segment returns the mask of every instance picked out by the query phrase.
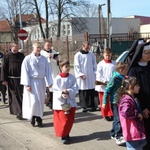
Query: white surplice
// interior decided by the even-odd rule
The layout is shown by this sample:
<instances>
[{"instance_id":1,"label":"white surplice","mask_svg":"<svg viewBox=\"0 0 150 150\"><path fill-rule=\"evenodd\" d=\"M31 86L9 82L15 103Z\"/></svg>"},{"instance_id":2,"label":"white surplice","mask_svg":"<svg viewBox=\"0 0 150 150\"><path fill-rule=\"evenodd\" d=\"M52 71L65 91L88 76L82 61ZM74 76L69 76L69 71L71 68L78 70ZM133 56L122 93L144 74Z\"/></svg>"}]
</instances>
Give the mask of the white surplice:
<instances>
[{"instance_id":1,"label":"white surplice","mask_svg":"<svg viewBox=\"0 0 150 150\"><path fill-rule=\"evenodd\" d=\"M113 73L116 69L115 70L116 62L113 60L111 60L111 63L107 63L103 60L102 60L98 63L97 67L96 78L97 81L105 82L104 83L109 81ZM95 88L96 91L100 92L104 92L104 91L106 87L106 85L96 85Z\"/></svg>"},{"instance_id":2,"label":"white surplice","mask_svg":"<svg viewBox=\"0 0 150 150\"><path fill-rule=\"evenodd\" d=\"M69 103L71 106L72 107L76 107L77 105L75 98L76 94L78 90L78 88L75 77L71 74L70 73L68 77L64 77L64 78L59 75L58 74L54 80L53 89L53 110L62 110L62 106L61 105L65 103ZM67 90L69 93L67 99L63 99L61 95L62 95L62 90L65 90L63 89L67 89Z\"/></svg>"},{"instance_id":3,"label":"white surplice","mask_svg":"<svg viewBox=\"0 0 150 150\"><path fill-rule=\"evenodd\" d=\"M52 78L54 81L54 79L60 72L59 66L57 65L57 61L55 59L51 58L48 57L49 53L44 50L41 50L41 55L45 56L47 59L49 63L49 65L51 69L52 74ZM52 50L52 58L54 54L56 54L58 53L54 50ZM53 92L52 88L49 88L51 92L52 90Z\"/></svg>"},{"instance_id":4,"label":"white surplice","mask_svg":"<svg viewBox=\"0 0 150 150\"><path fill-rule=\"evenodd\" d=\"M80 90L84 90L93 89L95 88L95 84L96 72L97 67L96 58L94 54L90 51L89 50L88 54L82 54L80 51L76 53L74 57L74 66L75 78L76 76L78 86ZM82 76L85 75L86 77L86 79L85 80L81 79L80 75L81 76Z\"/></svg>"},{"instance_id":5,"label":"white surplice","mask_svg":"<svg viewBox=\"0 0 150 150\"><path fill-rule=\"evenodd\" d=\"M53 84L52 75L51 77L51 72L48 61L47 60L45 57L41 55L37 57L34 53L29 54L31 55L26 56L22 64L21 73L21 84L24 85L23 102L23 109L22 107L23 114L23 118L25 118L31 120L32 116L36 116L41 117L42 120L43 114L44 104L45 98L46 84L47 82L47 86L49 86ZM31 88L31 92L26 91L26 87L28 84Z\"/></svg>"},{"instance_id":6,"label":"white surplice","mask_svg":"<svg viewBox=\"0 0 150 150\"><path fill-rule=\"evenodd\" d=\"M49 53L45 50L41 50L41 55L45 56L47 59L49 63L53 58L54 54L58 54L57 53L54 49L52 49L52 53L50 54L52 54L52 58L49 58Z\"/></svg>"}]
</instances>

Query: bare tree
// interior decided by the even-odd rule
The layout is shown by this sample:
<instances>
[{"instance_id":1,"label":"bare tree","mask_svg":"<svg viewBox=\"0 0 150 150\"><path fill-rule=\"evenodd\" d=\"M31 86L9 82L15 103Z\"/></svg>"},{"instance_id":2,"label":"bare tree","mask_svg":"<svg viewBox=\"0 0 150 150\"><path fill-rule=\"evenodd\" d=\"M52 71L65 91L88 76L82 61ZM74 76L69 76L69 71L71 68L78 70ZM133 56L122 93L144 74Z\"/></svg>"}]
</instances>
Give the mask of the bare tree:
<instances>
[{"instance_id":1,"label":"bare tree","mask_svg":"<svg viewBox=\"0 0 150 150\"><path fill-rule=\"evenodd\" d=\"M55 24L57 31L57 37L60 37L61 33L61 24L63 20L67 18L74 17L79 18L79 13L80 15L79 11L82 10L80 7L84 7L83 6L88 4L88 1L84 0L50 0L46 0L42 1L38 0L33 0L34 2L34 6L35 6L39 21L39 24L43 38L43 39L48 38L49 38L49 25L48 27L49 20L50 18L54 18L51 21L57 20L57 23ZM46 11L44 12L46 17L46 23L45 34L42 28L41 20L40 19L41 15L42 9L44 10ZM78 19L75 19L77 20L71 23L76 23L80 21L79 25L80 24L82 24L82 28L86 26L85 25L84 19L80 19L82 18ZM42 8L41 10L40 6L42 6ZM78 30L79 30L79 28L75 28ZM43 5L44 2L44 7ZM44 8L46 9L43 9Z\"/></svg>"},{"instance_id":2,"label":"bare tree","mask_svg":"<svg viewBox=\"0 0 150 150\"><path fill-rule=\"evenodd\" d=\"M21 4L21 13L23 14L28 12L32 12L33 10L33 8L31 4L27 2L30 0L22 0L20 1L20 0L6 0L1 3L1 8L2 16L3 16L8 19L10 20L17 16L18 13L19 15L19 1Z\"/></svg>"},{"instance_id":3,"label":"bare tree","mask_svg":"<svg viewBox=\"0 0 150 150\"><path fill-rule=\"evenodd\" d=\"M98 17L98 6L95 4L88 3L88 4L83 5L80 7L79 8L79 13L80 11L79 16L82 17Z\"/></svg>"},{"instance_id":4,"label":"bare tree","mask_svg":"<svg viewBox=\"0 0 150 150\"><path fill-rule=\"evenodd\" d=\"M49 18L48 15L49 17L48 12L49 14L48 7L48 1L46 0L44 0L45 4L45 8L46 16L46 38L49 38L49 25L48 27L49 22Z\"/></svg>"},{"instance_id":5,"label":"bare tree","mask_svg":"<svg viewBox=\"0 0 150 150\"><path fill-rule=\"evenodd\" d=\"M88 4L88 1L84 0L51 0L50 5L50 14L54 16L52 17L58 21L57 24L57 37L60 37L61 33L60 30L61 32L61 23L65 18L69 18L73 17L80 18L78 17L80 12L79 12L83 6ZM79 22L79 20L83 22L83 20L78 19Z\"/></svg>"},{"instance_id":6,"label":"bare tree","mask_svg":"<svg viewBox=\"0 0 150 150\"><path fill-rule=\"evenodd\" d=\"M36 10L37 17L39 24L39 25L43 39L48 38L49 38L49 19L52 18L54 19L50 21L58 20L57 21L56 25L57 33L57 37L60 37L61 33L61 24L63 20L67 18L69 19L72 17L76 18L74 21L70 20L72 24L73 24L77 31L81 32L82 30L86 28L85 23L85 21L80 14L84 14L82 12L83 8L87 8L87 12L91 12L90 7L95 7L90 5L88 0L20 0L5 0L3 3L3 11L1 12L8 12L6 13L2 13L5 18L7 18L8 21L11 27L12 20L14 22L16 21L12 19L19 14L18 2L20 1L21 3L21 11L22 15L24 12L35 12ZM43 10L45 11L46 21L46 26L45 31L44 31L41 20L41 14ZM13 33L14 31L17 35L17 32L12 30ZM87 13L83 16L87 15ZM14 29L16 28L14 25ZM17 36L13 37L16 38L16 37Z\"/></svg>"},{"instance_id":7,"label":"bare tree","mask_svg":"<svg viewBox=\"0 0 150 150\"><path fill-rule=\"evenodd\" d=\"M49 37L49 8L48 4L49 6L48 0L44 0L44 7L43 4L43 0L39 1L41 0L33 0L33 3L30 2L30 4L32 4L36 11L39 24L39 25L43 39L48 39ZM42 9L45 10L45 13L44 11L46 18L46 24L45 33L44 31L41 20L41 15ZM42 5L42 8L41 7Z\"/></svg>"},{"instance_id":8,"label":"bare tree","mask_svg":"<svg viewBox=\"0 0 150 150\"><path fill-rule=\"evenodd\" d=\"M45 35L42 25L40 11L38 5L37 0L34 0L36 10L38 18L40 28L43 38L44 39L45 39ZM45 0L45 1L46 1L47 0Z\"/></svg>"},{"instance_id":9,"label":"bare tree","mask_svg":"<svg viewBox=\"0 0 150 150\"><path fill-rule=\"evenodd\" d=\"M21 13L24 14L26 12L31 11L33 10L31 5L27 3L28 0L6 0L2 2L1 5L1 15L3 19L4 17L7 21L10 27L10 29L12 33L13 40L16 40L14 41L18 40L18 36L17 35L18 31L20 28L20 26L18 25L20 25L18 20L16 20L16 18L19 13L19 2L21 2Z\"/></svg>"}]
</instances>

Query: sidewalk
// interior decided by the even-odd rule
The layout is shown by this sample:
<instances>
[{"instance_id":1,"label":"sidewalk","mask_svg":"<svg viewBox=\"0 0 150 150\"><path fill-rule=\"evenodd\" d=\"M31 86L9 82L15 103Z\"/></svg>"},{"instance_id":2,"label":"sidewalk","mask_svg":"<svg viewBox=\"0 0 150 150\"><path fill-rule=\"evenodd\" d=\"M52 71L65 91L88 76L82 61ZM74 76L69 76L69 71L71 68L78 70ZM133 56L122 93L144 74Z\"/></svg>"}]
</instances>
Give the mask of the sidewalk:
<instances>
[{"instance_id":1,"label":"sidewalk","mask_svg":"<svg viewBox=\"0 0 150 150\"><path fill-rule=\"evenodd\" d=\"M81 108L77 107L75 122L73 126L72 130L70 134L71 138L70 144L64 145L61 143L59 138L55 137L53 126L53 112L47 107L44 108L44 116L43 120L44 126L43 128L33 127L31 125L29 121L25 120L21 121L16 119L15 116L9 114L9 109L7 105L3 105L2 101L0 103L0 150L56 150L70 150L68 149L75 150L113 150L111 149L120 150L126 150L126 147L122 146L118 146L116 145L114 140L110 139L109 132L113 123L105 120L101 117L101 113L100 111L92 112L88 112L86 113L82 112Z\"/></svg>"}]
</instances>

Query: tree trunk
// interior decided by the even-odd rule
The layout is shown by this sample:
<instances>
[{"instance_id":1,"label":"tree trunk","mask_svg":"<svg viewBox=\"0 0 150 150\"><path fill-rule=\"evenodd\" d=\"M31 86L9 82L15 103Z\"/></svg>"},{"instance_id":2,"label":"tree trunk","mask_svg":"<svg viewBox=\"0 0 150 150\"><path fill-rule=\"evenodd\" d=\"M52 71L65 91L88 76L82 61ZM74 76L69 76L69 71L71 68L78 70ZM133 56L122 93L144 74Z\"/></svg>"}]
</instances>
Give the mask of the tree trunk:
<instances>
[{"instance_id":1,"label":"tree trunk","mask_svg":"<svg viewBox=\"0 0 150 150\"><path fill-rule=\"evenodd\" d=\"M34 1L37 13L37 15L38 19L41 32L43 39L45 39L45 33L44 33L41 21L41 17L38 7L37 1L35 0Z\"/></svg>"},{"instance_id":2,"label":"tree trunk","mask_svg":"<svg viewBox=\"0 0 150 150\"><path fill-rule=\"evenodd\" d=\"M49 30L48 21L49 23L48 18L48 4L47 0L45 0L45 5L46 17L46 37L48 40L49 36Z\"/></svg>"},{"instance_id":3,"label":"tree trunk","mask_svg":"<svg viewBox=\"0 0 150 150\"><path fill-rule=\"evenodd\" d=\"M58 2L58 24L57 33L57 37L61 37L60 36L61 32L60 34L61 28L61 4L60 0Z\"/></svg>"}]
</instances>

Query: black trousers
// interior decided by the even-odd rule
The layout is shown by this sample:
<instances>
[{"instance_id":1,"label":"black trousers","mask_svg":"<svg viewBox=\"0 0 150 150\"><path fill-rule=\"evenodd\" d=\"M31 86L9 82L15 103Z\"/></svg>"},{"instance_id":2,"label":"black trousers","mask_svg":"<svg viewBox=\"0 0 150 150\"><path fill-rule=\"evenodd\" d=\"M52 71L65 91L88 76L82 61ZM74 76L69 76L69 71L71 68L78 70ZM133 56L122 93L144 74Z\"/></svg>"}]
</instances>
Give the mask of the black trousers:
<instances>
[{"instance_id":1,"label":"black trousers","mask_svg":"<svg viewBox=\"0 0 150 150\"><path fill-rule=\"evenodd\" d=\"M35 120L35 118L38 123L42 123L42 119L41 118L37 116L33 116L32 119L33 120Z\"/></svg>"},{"instance_id":2,"label":"black trousers","mask_svg":"<svg viewBox=\"0 0 150 150\"><path fill-rule=\"evenodd\" d=\"M79 90L79 101L82 108L93 108L97 107L97 104L95 102L95 89L90 89L88 90Z\"/></svg>"}]
</instances>

